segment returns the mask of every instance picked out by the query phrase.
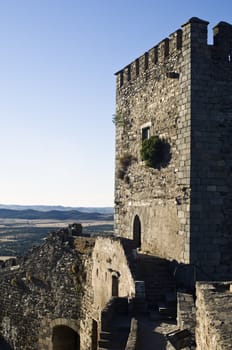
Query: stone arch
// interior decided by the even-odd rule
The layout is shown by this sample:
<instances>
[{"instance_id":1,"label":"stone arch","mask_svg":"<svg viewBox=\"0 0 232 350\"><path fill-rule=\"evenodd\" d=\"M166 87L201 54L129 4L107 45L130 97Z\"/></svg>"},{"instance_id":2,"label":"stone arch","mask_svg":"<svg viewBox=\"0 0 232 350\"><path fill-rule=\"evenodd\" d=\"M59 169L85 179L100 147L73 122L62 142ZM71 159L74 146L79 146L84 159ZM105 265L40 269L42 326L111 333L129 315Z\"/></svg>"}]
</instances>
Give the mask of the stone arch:
<instances>
[{"instance_id":1,"label":"stone arch","mask_svg":"<svg viewBox=\"0 0 232 350\"><path fill-rule=\"evenodd\" d=\"M138 215L135 215L133 222L133 240L135 244L136 248L140 248L141 246L141 221Z\"/></svg>"},{"instance_id":2,"label":"stone arch","mask_svg":"<svg viewBox=\"0 0 232 350\"><path fill-rule=\"evenodd\" d=\"M58 325L53 328L52 335L52 350L80 350L80 337L78 333L70 327L66 325Z\"/></svg>"}]
</instances>

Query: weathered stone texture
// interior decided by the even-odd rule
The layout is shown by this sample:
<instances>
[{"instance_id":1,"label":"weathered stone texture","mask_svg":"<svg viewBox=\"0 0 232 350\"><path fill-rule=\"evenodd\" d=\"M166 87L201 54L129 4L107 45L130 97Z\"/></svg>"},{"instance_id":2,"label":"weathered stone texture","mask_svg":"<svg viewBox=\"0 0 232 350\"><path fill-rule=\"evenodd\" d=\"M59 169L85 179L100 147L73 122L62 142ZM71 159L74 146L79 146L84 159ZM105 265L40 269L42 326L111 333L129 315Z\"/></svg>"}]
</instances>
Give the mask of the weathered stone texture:
<instances>
[{"instance_id":1,"label":"weathered stone texture","mask_svg":"<svg viewBox=\"0 0 232 350\"><path fill-rule=\"evenodd\" d=\"M128 339L125 350L138 350L139 347L138 342L138 321L134 318L132 318L131 323L130 331Z\"/></svg>"},{"instance_id":2,"label":"weathered stone texture","mask_svg":"<svg viewBox=\"0 0 232 350\"><path fill-rule=\"evenodd\" d=\"M117 99L116 114L118 118L116 125L115 223L115 231L117 235L133 238L134 232L133 226L136 215L141 220L141 248L157 255L196 267L196 279L208 278L223 279L231 278L232 274L231 262L232 240L231 228L232 196L231 180L232 158L231 154L232 112L232 26L222 21L214 29L214 45L207 45L207 22L196 18L191 18L181 29L123 69L117 73ZM170 153L159 169L147 168L141 160L140 151L142 143L142 130L145 126L150 128L150 135L158 135L170 145ZM131 156L131 160L122 171L122 160L125 154Z\"/></svg>"},{"instance_id":3,"label":"weathered stone texture","mask_svg":"<svg viewBox=\"0 0 232 350\"><path fill-rule=\"evenodd\" d=\"M207 24L202 23L201 41L194 41L192 45L192 91L191 106L192 110L191 143L192 154L191 161L191 221L190 226L191 236L190 249L191 263L200 264L204 271L208 272L212 279L226 279L231 278L231 250L232 246L231 223L232 198L231 183L231 169L232 161L231 150L232 144L231 140L232 126L232 76L231 63L229 56L232 48L231 44L232 36L232 26L221 22L214 29L214 45L207 45ZM208 278L200 273L198 278Z\"/></svg>"},{"instance_id":4,"label":"weathered stone texture","mask_svg":"<svg viewBox=\"0 0 232 350\"><path fill-rule=\"evenodd\" d=\"M193 334L195 333L196 319L196 311L195 304L193 299L193 295L181 292L177 292L177 318L178 326L180 330L188 329Z\"/></svg>"},{"instance_id":5,"label":"weathered stone texture","mask_svg":"<svg viewBox=\"0 0 232 350\"><path fill-rule=\"evenodd\" d=\"M133 238L133 221L136 214L141 219L141 231L142 249L162 256L176 259L180 261L188 261L189 250L185 251L185 244L188 240L189 214L189 200L190 148L187 141L190 137L190 93L189 84L190 76L189 59L185 57L190 55L189 47L188 28L172 33L169 40L164 41L136 61L131 63L131 78L128 82L126 75L127 68L118 73L117 80L117 101L116 114L124 121L117 124L116 139L116 174L115 197L115 233L129 238ZM154 169L146 167L142 161L140 155L142 131L143 127L150 127L150 135L158 135L166 141L171 150L167 149L167 154L161 169ZM119 179L118 174L121 160L125 154L131 154L133 163L128 167L124 179ZM139 62L139 74L136 76L136 66ZM123 74L123 85L119 84ZM148 64L143 63L148 56Z\"/></svg>"},{"instance_id":6,"label":"weathered stone texture","mask_svg":"<svg viewBox=\"0 0 232 350\"><path fill-rule=\"evenodd\" d=\"M0 313L0 334L13 350L51 350L56 349L53 343L55 330L59 328L57 337L68 329L74 331L78 338L80 350L92 350L97 343L103 320L114 316L114 312L103 312L107 304L115 298L115 308L128 308L128 298L135 297L135 285L133 273L133 242L115 237L94 237L96 238L72 236L68 229L62 229L49 235L44 244L31 250L25 257L17 260L15 265L14 261L9 262L0 271L1 296Z\"/></svg>"},{"instance_id":7,"label":"weathered stone texture","mask_svg":"<svg viewBox=\"0 0 232 350\"><path fill-rule=\"evenodd\" d=\"M90 349L91 345L91 318L93 299L91 278L92 262L90 258L90 253L85 254L78 252L74 245L74 238L68 235L68 230L62 230L57 233L51 234L43 245L33 249L23 258L19 259L18 265L8 268L2 269L0 274L1 290L0 319L0 333L13 349L21 350L44 349L52 350L52 341L53 327L60 325L67 326L74 330L80 335L80 343L81 349Z\"/></svg>"},{"instance_id":8,"label":"weathered stone texture","mask_svg":"<svg viewBox=\"0 0 232 350\"><path fill-rule=\"evenodd\" d=\"M197 350L230 350L232 342L232 335L231 331L232 327L232 321L231 317L232 309L232 294L230 290L230 282L220 283L208 283L198 282L196 290L197 294L197 303L196 301L197 309L196 318L197 322L196 333Z\"/></svg>"},{"instance_id":9,"label":"weathered stone texture","mask_svg":"<svg viewBox=\"0 0 232 350\"><path fill-rule=\"evenodd\" d=\"M131 297L135 295L135 286L134 282L125 252L121 243L119 239L113 237L109 238L98 237L96 240L95 246L92 257L93 261L92 278L92 282L94 294L94 300L95 308L101 311L112 296L112 279L114 279L117 284L118 290L118 297Z\"/></svg>"}]
</instances>

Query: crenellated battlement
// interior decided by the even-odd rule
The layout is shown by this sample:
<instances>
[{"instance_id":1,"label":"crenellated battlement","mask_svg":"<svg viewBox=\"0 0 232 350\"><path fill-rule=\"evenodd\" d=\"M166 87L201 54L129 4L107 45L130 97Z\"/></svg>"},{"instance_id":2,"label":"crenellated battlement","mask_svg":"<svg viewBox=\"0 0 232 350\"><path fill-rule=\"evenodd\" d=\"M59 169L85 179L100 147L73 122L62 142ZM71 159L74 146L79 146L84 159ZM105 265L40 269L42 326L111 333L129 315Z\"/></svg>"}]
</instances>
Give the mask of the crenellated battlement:
<instances>
[{"instance_id":1,"label":"crenellated battlement","mask_svg":"<svg viewBox=\"0 0 232 350\"><path fill-rule=\"evenodd\" d=\"M179 29L174 32L170 34L168 38L166 38L161 41L155 46L136 59L128 65L119 71L114 74L117 76L117 87L121 87L126 85L130 81L134 80L149 69L157 65L165 65L166 61L172 56L181 52L182 48L183 36L183 29Z\"/></svg>"},{"instance_id":2,"label":"crenellated battlement","mask_svg":"<svg viewBox=\"0 0 232 350\"><path fill-rule=\"evenodd\" d=\"M169 56L176 52L181 50L182 46L182 31L183 30L179 29L173 33L167 38L163 40L157 45L152 48L136 59L128 65L119 71L115 73L117 79L118 87L120 87L131 81L135 79L140 75L145 72L149 69L154 65L162 64L167 60Z\"/></svg>"},{"instance_id":3,"label":"crenellated battlement","mask_svg":"<svg viewBox=\"0 0 232 350\"><path fill-rule=\"evenodd\" d=\"M228 62L232 62L232 25L228 23L224 22L221 22L213 28L214 40L214 53L218 59L223 59L227 61Z\"/></svg>"},{"instance_id":4,"label":"crenellated battlement","mask_svg":"<svg viewBox=\"0 0 232 350\"><path fill-rule=\"evenodd\" d=\"M207 27L209 23L196 17L193 17L181 26L181 28L169 35L169 37L164 39L155 46L136 59L124 68L115 73L117 77L117 88L128 85L129 84L148 70L157 66L165 66L169 60L180 54L185 55L184 52L191 48L201 48L211 49L215 56L225 59L227 62L232 60L232 25L225 22L221 22L213 28L214 40L213 45L208 45L207 39L208 33Z\"/></svg>"}]
</instances>

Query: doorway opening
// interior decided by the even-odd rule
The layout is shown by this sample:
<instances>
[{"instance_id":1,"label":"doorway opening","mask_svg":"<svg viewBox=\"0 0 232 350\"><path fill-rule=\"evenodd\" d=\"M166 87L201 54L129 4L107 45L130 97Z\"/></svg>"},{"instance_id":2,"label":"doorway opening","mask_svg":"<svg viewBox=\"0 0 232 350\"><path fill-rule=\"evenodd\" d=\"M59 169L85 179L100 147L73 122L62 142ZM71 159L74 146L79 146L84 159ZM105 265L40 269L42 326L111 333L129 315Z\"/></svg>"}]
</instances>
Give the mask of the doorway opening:
<instances>
[{"instance_id":1,"label":"doorway opening","mask_svg":"<svg viewBox=\"0 0 232 350\"><path fill-rule=\"evenodd\" d=\"M52 343L53 345L52 349L55 350L80 350L80 338L77 332L76 332L71 328L67 326L55 326L53 329Z\"/></svg>"},{"instance_id":2,"label":"doorway opening","mask_svg":"<svg viewBox=\"0 0 232 350\"><path fill-rule=\"evenodd\" d=\"M119 280L118 276L112 275L112 297L118 297L119 293Z\"/></svg>"},{"instance_id":3,"label":"doorway opening","mask_svg":"<svg viewBox=\"0 0 232 350\"><path fill-rule=\"evenodd\" d=\"M98 348L98 325L97 321L93 319L92 322L92 350L97 350Z\"/></svg>"},{"instance_id":4,"label":"doorway opening","mask_svg":"<svg viewBox=\"0 0 232 350\"><path fill-rule=\"evenodd\" d=\"M141 223L140 219L138 215L136 215L134 219L133 226L133 240L135 244L136 249L141 247Z\"/></svg>"},{"instance_id":5,"label":"doorway opening","mask_svg":"<svg viewBox=\"0 0 232 350\"><path fill-rule=\"evenodd\" d=\"M12 350L12 348L1 335L0 338L0 349L3 350Z\"/></svg>"}]
</instances>

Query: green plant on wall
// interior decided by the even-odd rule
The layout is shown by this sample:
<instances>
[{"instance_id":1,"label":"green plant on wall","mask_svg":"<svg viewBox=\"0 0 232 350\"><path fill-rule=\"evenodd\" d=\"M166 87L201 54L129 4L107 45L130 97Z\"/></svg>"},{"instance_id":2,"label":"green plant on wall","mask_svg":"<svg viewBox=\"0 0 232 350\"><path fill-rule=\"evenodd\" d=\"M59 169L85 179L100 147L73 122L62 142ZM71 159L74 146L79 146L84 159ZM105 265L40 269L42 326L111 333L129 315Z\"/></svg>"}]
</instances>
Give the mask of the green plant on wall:
<instances>
[{"instance_id":1,"label":"green plant on wall","mask_svg":"<svg viewBox=\"0 0 232 350\"><path fill-rule=\"evenodd\" d=\"M159 166L163 159L163 143L162 139L159 138L159 136L152 136L149 138L145 139L142 143L142 147L140 152L142 160L144 160L147 166L155 168Z\"/></svg>"},{"instance_id":2,"label":"green plant on wall","mask_svg":"<svg viewBox=\"0 0 232 350\"><path fill-rule=\"evenodd\" d=\"M124 128L125 124L125 119L122 114L116 113L118 114L113 114L113 116L112 121L114 125L115 123L115 126L123 126Z\"/></svg>"},{"instance_id":3,"label":"green plant on wall","mask_svg":"<svg viewBox=\"0 0 232 350\"><path fill-rule=\"evenodd\" d=\"M135 159L131 154L127 153L125 153L119 160L119 169L118 167L117 177L121 179L122 180L124 179L127 172L128 167L130 166L133 160L135 160Z\"/></svg>"}]
</instances>

